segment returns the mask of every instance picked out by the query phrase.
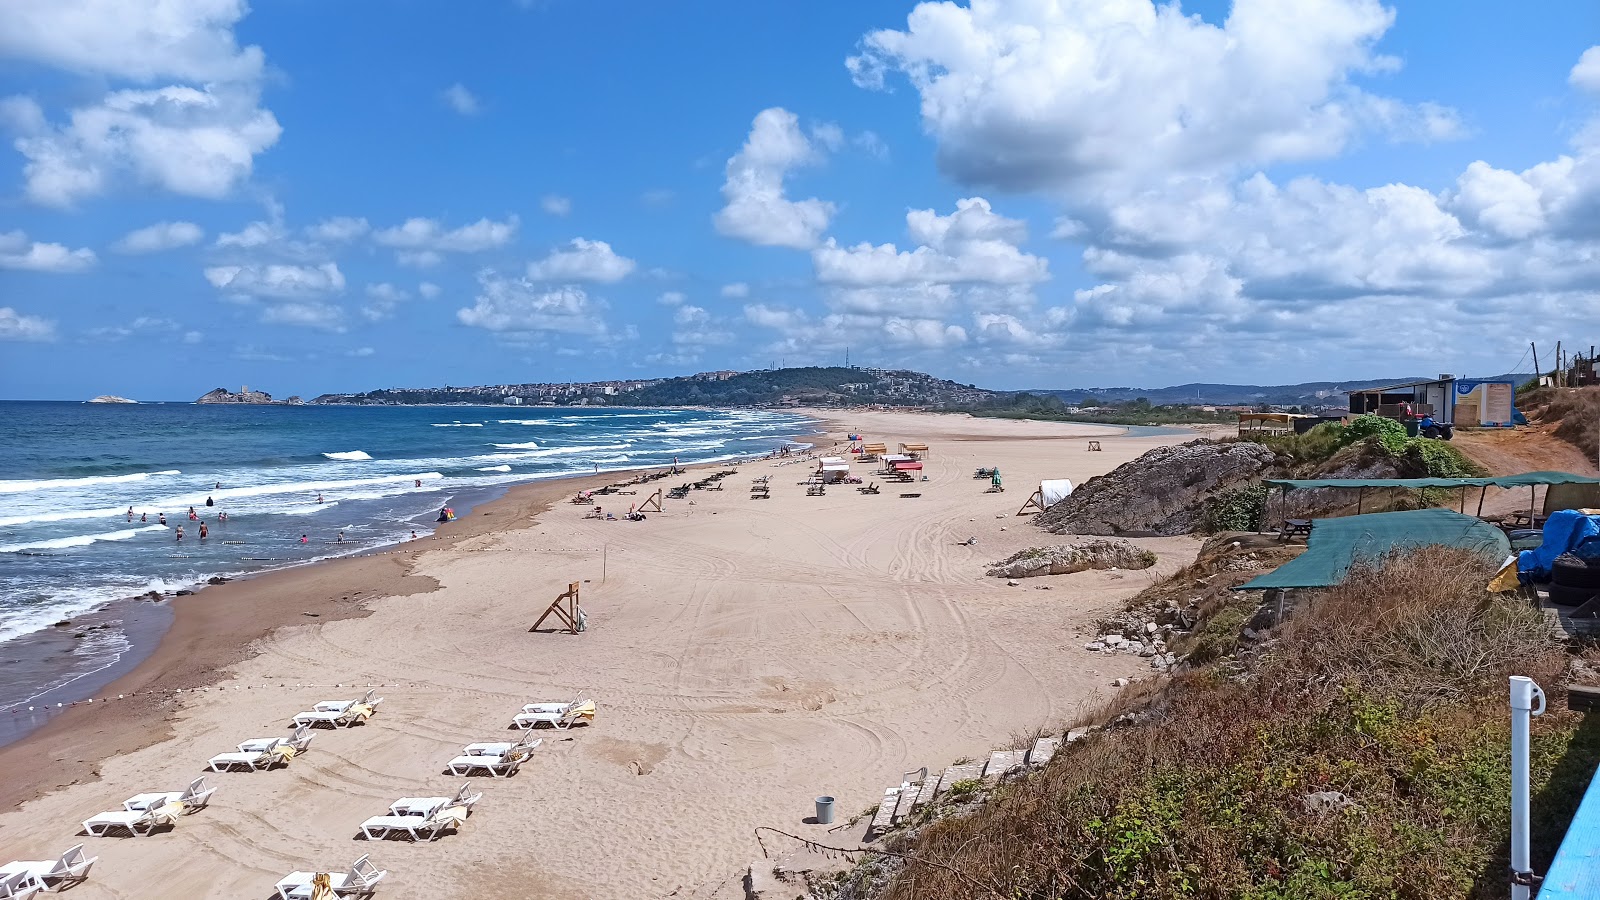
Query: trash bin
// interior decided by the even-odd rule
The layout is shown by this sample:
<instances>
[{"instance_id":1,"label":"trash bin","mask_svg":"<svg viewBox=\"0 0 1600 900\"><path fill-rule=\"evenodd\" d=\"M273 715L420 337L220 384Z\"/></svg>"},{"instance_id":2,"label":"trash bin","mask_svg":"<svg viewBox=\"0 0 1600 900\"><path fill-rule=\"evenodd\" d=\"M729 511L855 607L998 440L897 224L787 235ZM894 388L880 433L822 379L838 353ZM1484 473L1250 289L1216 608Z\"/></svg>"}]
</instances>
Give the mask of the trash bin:
<instances>
[{"instance_id":1,"label":"trash bin","mask_svg":"<svg viewBox=\"0 0 1600 900\"><path fill-rule=\"evenodd\" d=\"M819 824L831 824L834 820L834 809L835 797L823 795L815 798L816 819Z\"/></svg>"}]
</instances>

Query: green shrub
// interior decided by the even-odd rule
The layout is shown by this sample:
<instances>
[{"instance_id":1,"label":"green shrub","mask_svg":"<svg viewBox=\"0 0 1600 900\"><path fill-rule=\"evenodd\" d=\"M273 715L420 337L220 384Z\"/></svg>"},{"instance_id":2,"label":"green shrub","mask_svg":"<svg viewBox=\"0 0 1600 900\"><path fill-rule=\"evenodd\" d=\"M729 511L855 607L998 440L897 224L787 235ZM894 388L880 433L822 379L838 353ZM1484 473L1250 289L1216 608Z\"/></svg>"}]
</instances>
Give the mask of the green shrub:
<instances>
[{"instance_id":1,"label":"green shrub","mask_svg":"<svg viewBox=\"0 0 1600 900\"><path fill-rule=\"evenodd\" d=\"M1455 446L1443 441L1420 437L1407 440L1403 446L1402 455L1415 467L1425 471L1427 477L1455 478L1460 477L1474 477L1486 474L1482 468L1469 460Z\"/></svg>"},{"instance_id":2,"label":"green shrub","mask_svg":"<svg viewBox=\"0 0 1600 900\"><path fill-rule=\"evenodd\" d=\"M1202 516L1202 528L1209 533L1224 531L1255 531L1260 528L1268 490L1266 484L1256 483L1233 488L1218 494L1208 500Z\"/></svg>"},{"instance_id":3,"label":"green shrub","mask_svg":"<svg viewBox=\"0 0 1600 900\"><path fill-rule=\"evenodd\" d=\"M1406 444L1409 439L1404 426L1396 420L1375 415L1367 414L1354 417L1348 426L1343 429L1344 440L1343 445L1347 446L1368 438L1374 438L1392 454L1399 455L1404 452Z\"/></svg>"}]
</instances>

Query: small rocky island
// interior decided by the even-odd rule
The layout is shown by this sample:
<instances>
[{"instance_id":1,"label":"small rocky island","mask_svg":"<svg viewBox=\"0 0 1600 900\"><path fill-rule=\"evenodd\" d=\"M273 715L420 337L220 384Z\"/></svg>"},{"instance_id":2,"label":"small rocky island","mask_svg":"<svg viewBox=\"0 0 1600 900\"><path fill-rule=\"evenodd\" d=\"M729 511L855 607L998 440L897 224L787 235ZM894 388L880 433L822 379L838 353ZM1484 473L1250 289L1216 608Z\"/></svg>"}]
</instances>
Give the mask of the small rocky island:
<instances>
[{"instance_id":1,"label":"small rocky island","mask_svg":"<svg viewBox=\"0 0 1600 900\"><path fill-rule=\"evenodd\" d=\"M302 405L304 401L298 396L292 396L284 400L274 400L269 393L262 391L253 391L243 385L238 393L220 387L208 392L197 399L196 404L242 404L265 405Z\"/></svg>"},{"instance_id":2,"label":"small rocky island","mask_svg":"<svg viewBox=\"0 0 1600 900\"><path fill-rule=\"evenodd\" d=\"M100 395L88 401L89 403L104 404L137 404L138 401L114 395Z\"/></svg>"}]
</instances>

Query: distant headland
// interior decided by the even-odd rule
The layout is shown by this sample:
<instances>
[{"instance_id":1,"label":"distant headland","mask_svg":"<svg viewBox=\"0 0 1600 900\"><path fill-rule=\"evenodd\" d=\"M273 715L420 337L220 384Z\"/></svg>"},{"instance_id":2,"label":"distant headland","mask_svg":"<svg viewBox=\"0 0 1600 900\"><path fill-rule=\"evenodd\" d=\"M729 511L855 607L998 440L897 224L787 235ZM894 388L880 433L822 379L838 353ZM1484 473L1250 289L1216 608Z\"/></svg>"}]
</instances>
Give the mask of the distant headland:
<instances>
[{"instance_id":1,"label":"distant headland","mask_svg":"<svg viewBox=\"0 0 1600 900\"><path fill-rule=\"evenodd\" d=\"M137 404L138 401L114 395L100 395L86 402L90 403L105 404Z\"/></svg>"},{"instance_id":2,"label":"distant headland","mask_svg":"<svg viewBox=\"0 0 1600 900\"><path fill-rule=\"evenodd\" d=\"M251 390L246 386L242 386L240 392L233 392L221 387L208 392L197 399L195 404L240 404L263 405L303 405L304 401L298 396L291 396L284 400L275 400L268 392Z\"/></svg>"}]
</instances>

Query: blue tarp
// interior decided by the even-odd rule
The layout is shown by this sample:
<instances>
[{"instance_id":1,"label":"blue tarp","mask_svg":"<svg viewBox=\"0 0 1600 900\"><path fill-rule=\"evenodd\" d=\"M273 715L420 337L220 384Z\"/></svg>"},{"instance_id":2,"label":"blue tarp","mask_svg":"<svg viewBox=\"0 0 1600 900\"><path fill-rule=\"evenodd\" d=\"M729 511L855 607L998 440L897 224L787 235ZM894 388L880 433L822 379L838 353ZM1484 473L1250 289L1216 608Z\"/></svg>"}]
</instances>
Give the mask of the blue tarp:
<instances>
[{"instance_id":1,"label":"blue tarp","mask_svg":"<svg viewBox=\"0 0 1600 900\"><path fill-rule=\"evenodd\" d=\"M1520 551L1518 559L1518 573L1533 581L1546 581L1550 578L1553 561L1563 553L1591 549L1600 552L1600 516L1586 515L1576 510L1562 510L1551 513L1544 525L1542 545L1536 549ZM1580 556L1589 557L1589 553L1579 552Z\"/></svg>"},{"instance_id":2,"label":"blue tarp","mask_svg":"<svg viewBox=\"0 0 1600 900\"><path fill-rule=\"evenodd\" d=\"M1539 900L1591 900L1600 895L1600 776L1592 779L1583 799L1567 830L1538 894Z\"/></svg>"},{"instance_id":3,"label":"blue tarp","mask_svg":"<svg viewBox=\"0 0 1600 900\"><path fill-rule=\"evenodd\" d=\"M1498 565L1510 556L1509 542L1502 531L1474 517L1443 509L1423 509L1316 520L1308 538L1308 548L1299 556L1241 586L1239 590L1328 587L1342 581L1352 565L1359 561L1372 561L1397 548L1441 545L1473 549Z\"/></svg>"}]
</instances>

